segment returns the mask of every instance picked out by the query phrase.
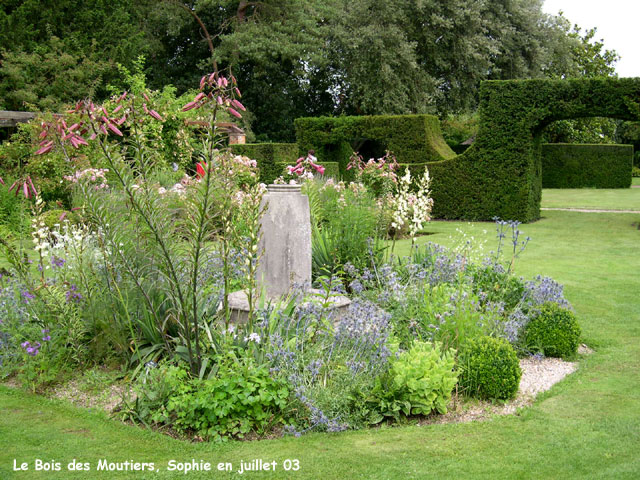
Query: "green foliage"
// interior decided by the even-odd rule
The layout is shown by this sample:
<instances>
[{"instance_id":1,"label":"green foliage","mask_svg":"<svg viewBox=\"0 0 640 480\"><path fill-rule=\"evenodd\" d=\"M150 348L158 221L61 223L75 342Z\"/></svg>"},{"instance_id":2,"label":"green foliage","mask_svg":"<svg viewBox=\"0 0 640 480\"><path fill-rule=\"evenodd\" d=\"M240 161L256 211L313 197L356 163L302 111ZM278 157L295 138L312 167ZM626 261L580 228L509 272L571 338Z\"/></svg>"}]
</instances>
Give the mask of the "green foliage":
<instances>
[{"instance_id":1,"label":"green foliage","mask_svg":"<svg viewBox=\"0 0 640 480\"><path fill-rule=\"evenodd\" d=\"M525 292L525 284L523 279L518 277L513 276L510 272L495 268L494 265L482 265L472 264L468 266L468 271L472 279L472 285L473 291L477 296L481 291L485 296L485 302L502 302L506 310L511 311L521 300Z\"/></svg>"},{"instance_id":2,"label":"green foliage","mask_svg":"<svg viewBox=\"0 0 640 480\"><path fill-rule=\"evenodd\" d=\"M617 134L617 126L620 122L611 118L595 117L597 118L585 118L570 120L561 120L554 122L545 128L542 134L542 140L547 143L597 144L612 144L617 142L613 141Z\"/></svg>"},{"instance_id":3,"label":"green foliage","mask_svg":"<svg viewBox=\"0 0 640 480\"><path fill-rule=\"evenodd\" d=\"M640 177L640 168L634 166L632 169L632 177Z\"/></svg>"},{"instance_id":4,"label":"green foliage","mask_svg":"<svg viewBox=\"0 0 640 480\"><path fill-rule=\"evenodd\" d=\"M62 154L53 154L45 156L31 156L23 171L28 175L30 175L43 200L49 204L58 202L68 208L71 208L71 192L68 184L63 177L72 173L73 166L66 160Z\"/></svg>"},{"instance_id":5,"label":"green foliage","mask_svg":"<svg viewBox=\"0 0 640 480\"><path fill-rule=\"evenodd\" d=\"M443 119L441 123L442 134L446 142L455 153L460 154L464 152L468 147L468 145L462 145L463 143L476 135L478 130L478 114L464 114L462 115L450 115Z\"/></svg>"},{"instance_id":6,"label":"green foliage","mask_svg":"<svg viewBox=\"0 0 640 480\"><path fill-rule=\"evenodd\" d=\"M67 184L63 180L63 176L72 173L74 167L60 151L44 157L32 155L37 149L41 121L53 118L48 115L43 115L42 118L36 118L29 122L19 124L15 133L6 141L0 144L0 176L4 176L2 171L8 172L11 177L18 178L29 174L44 201L51 203L61 201L65 206L70 207L70 192Z\"/></svg>"},{"instance_id":7,"label":"green foliage","mask_svg":"<svg viewBox=\"0 0 640 480\"><path fill-rule=\"evenodd\" d=\"M319 163L330 162L339 162L342 178L349 178L348 164L353 151L358 151L365 159L383 157L386 150L392 151L399 162L414 163L452 158L456 155L447 145L442 137L438 119L429 115L399 115L395 116L382 116L297 118L295 122L297 141L301 151L315 150Z\"/></svg>"},{"instance_id":8,"label":"green foliage","mask_svg":"<svg viewBox=\"0 0 640 480\"><path fill-rule=\"evenodd\" d=\"M4 177L5 186L0 185L0 226L6 227L10 232L15 233L24 232L28 227L28 209L27 202L22 195L15 195L14 192L9 192L8 188L14 181L9 177Z\"/></svg>"},{"instance_id":9,"label":"green foliage","mask_svg":"<svg viewBox=\"0 0 640 480\"><path fill-rule=\"evenodd\" d=\"M217 373L214 377L202 380L190 378L186 370L179 367L162 367L154 371L138 385L138 399L135 408L138 419L169 426L183 433L195 433L206 439L222 440L228 437L241 438L251 432L263 434L283 421L283 411L288 403L289 389L284 381L271 379L267 368L256 365L248 359L229 358L220 363Z\"/></svg>"},{"instance_id":10,"label":"green foliage","mask_svg":"<svg viewBox=\"0 0 640 480\"><path fill-rule=\"evenodd\" d=\"M260 181L266 184L270 184L282 174L286 165L294 165L298 156L298 146L294 143L259 143L257 144L239 144L230 146L230 149L233 153L246 156L257 161L260 174Z\"/></svg>"},{"instance_id":11,"label":"green foliage","mask_svg":"<svg viewBox=\"0 0 640 480\"><path fill-rule=\"evenodd\" d=\"M42 222L47 229L54 230L55 226L67 222L71 225L78 225L82 219L77 213L63 210L61 209L54 209L42 213L38 218L38 223Z\"/></svg>"},{"instance_id":12,"label":"green foliage","mask_svg":"<svg viewBox=\"0 0 640 480\"><path fill-rule=\"evenodd\" d=\"M408 351L403 352L396 358L391 360L389 370L379 378L378 383L373 393L378 403L378 409L383 416L399 419L401 415L428 415L433 411L443 414L447 412L447 406L451 398L451 393L457 382L458 373L455 369L455 350L443 350L439 343L422 342L416 341Z\"/></svg>"},{"instance_id":13,"label":"green foliage","mask_svg":"<svg viewBox=\"0 0 640 480\"><path fill-rule=\"evenodd\" d=\"M573 358L577 351L581 330L573 312L562 308L554 303L546 303L541 307L540 312L531 319L524 332L523 342L526 349L531 352L539 352L550 357Z\"/></svg>"},{"instance_id":14,"label":"green foliage","mask_svg":"<svg viewBox=\"0 0 640 480\"><path fill-rule=\"evenodd\" d=\"M442 283L434 286L426 286L420 285L416 288L407 292L407 301L401 303L394 308L393 316L402 340L409 345L414 338L435 340L441 343L446 348L458 349L467 339L491 333L494 319L491 311L481 311L478 297L470 292L469 288L461 282L457 284Z\"/></svg>"},{"instance_id":15,"label":"green foliage","mask_svg":"<svg viewBox=\"0 0 640 480\"><path fill-rule=\"evenodd\" d=\"M458 366L461 371L459 383L467 395L474 396L485 399L512 399L518 391L521 372L516 352L508 341L500 338L485 337L471 339L463 345L458 357Z\"/></svg>"},{"instance_id":16,"label":"green foliage","mask_svg":"<svg viewBox=\"0 0 640 480\"><path fill-rule=\"evenodd\" d=\"M94 44L91 52L74 51L66 46L61 39L53 36L36 47L33 52L26 52L22 50L2 51L3 61L0 70L0 108L10 110L23 110L28 104L40 110L60 111L64 104L81 97L97 96L103 81L103 76L110 67L108 62L100 58Z\"/></svg>"},{"instance_id":17,"label":"green foliage","mask_svg":"<svg viewBox=\"0 0 640 480\"><path fill-rule=\"evenodd\" d=\"M384 232L375 198L360 184L351 183L347 188L342 184L321 180L305 183L305 192L309 197L312 210L312 269L314 277L322 275L332 275L343 270L345 263L350 263L358 268L363 268L370 265L372 261L380 261L382 253L380 240Z\"/></svg>"},{"instance_id":18,"label":"green foliage","mask_svg":"<svg viewBox=\"0 0 640 480\"><path fill-rule=\"evenodd\" d=\"M561 144L542 144L542 188L581 188L585 187L606 188L628 188L631 184L631 170L633 159L633 145L583 145Z\"/></svg>"}]
</instances>

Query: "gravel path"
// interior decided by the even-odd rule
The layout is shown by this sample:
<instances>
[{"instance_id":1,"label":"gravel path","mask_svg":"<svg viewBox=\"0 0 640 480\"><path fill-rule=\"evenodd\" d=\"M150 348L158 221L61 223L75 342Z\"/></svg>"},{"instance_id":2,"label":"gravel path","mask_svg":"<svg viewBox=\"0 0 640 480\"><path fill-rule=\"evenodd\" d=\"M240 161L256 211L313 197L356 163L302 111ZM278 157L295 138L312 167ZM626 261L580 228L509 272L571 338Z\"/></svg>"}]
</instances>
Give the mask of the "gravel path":
<instances>
[{"instance_id":1,"label":"gravel path","mask_svg":"<svg viewBox=\"0 0 640 480\"><path fill-rule=\"evenodd\" d=\"M570 211L574 212L595 213L631 213L640 214L640 210L621 210L601 209L579 208L564 208L546 207L542 207L541 210L554 211Z\"/></svg>"}]
</instances>

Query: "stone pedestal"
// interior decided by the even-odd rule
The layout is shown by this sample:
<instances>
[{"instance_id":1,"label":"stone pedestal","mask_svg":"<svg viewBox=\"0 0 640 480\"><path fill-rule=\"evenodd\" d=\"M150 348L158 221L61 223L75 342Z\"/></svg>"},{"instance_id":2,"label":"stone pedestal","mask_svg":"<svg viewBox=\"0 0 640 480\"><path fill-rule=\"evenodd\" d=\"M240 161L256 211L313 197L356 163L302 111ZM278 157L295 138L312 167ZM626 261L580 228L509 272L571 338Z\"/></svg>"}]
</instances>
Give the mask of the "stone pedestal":
<instances>
[{"instance_id":1,"label":"stone pedestal","mask_svg":"<svg viewBox=\"0 0 640 480\"><path fill-rule=\"evenodd\" d=\"M301 193L301 185L269 185L263 199L262 207L268 206L261 220L261 237L258 251L262 253L257 271L256 280L258 292L264 292L268 301L286 297L294 288L311 284L311 268L312 264L310 211L308 197ZM240 323L247 322L249 309L247 291L237 291L229 295L229 303L231 311L231 321ZM332 293L328 300L329 310L335 310L334 319L338 319L344 313L351 302L347 297ZM309 290L299 302L303 304L309 302L324 303L325 293L319 290ZM254 309L261 295L257 293L254 297Z\"/></svg>"},{"instance_id":2,"label":"stone pedestal","mask_svg":"<svg viewBox=\"0 0 640 480\"><path fill-rule=\"evenodd\" d=\"M275 298L289 293L294 285L300 285L311 281L311 235L310 212L308 197L301 193L301 185L268 185L268 193L264 195L262 206L267 205L267 209L261 220L261 235L259 250L262 254L257 271L257 285L259 290L264 289L268 298Z\"/></svg>"}]
</instances>

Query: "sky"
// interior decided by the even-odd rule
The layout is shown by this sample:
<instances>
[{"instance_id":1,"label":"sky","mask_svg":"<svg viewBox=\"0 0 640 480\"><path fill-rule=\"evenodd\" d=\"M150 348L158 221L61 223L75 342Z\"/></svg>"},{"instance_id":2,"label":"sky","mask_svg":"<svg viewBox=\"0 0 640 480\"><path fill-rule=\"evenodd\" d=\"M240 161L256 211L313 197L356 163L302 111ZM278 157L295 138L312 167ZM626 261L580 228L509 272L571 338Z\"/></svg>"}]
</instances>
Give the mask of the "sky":
<instances>
[{"instance_id":1,"label":"sky","mask_svg":"<svg viewBox=\"0 0 640 480\"><path fill-rule=\"evenodd\" d=\"M596 26L597 30L594 40L603 40L604 48L610 50L615 50L621 58L616 64L616 71L620 77L640 77L640 46L638 40L638 22L640 18L640 0L545 0L542 8L545 13L556 15L562 10L566 18L573 24L577 24L585 30Z\"/></svg>"}]
</instances>

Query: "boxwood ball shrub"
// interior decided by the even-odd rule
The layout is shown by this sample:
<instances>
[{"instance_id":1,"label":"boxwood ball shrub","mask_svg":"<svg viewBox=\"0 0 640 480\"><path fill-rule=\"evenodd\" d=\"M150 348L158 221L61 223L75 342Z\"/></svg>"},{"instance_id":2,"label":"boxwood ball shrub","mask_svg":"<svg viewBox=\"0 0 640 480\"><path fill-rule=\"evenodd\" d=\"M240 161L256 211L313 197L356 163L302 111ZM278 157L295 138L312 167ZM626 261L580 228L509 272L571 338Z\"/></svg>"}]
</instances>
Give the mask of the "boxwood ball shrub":
<instances>
[{"instance_id":1,"label":"boxwood ball shrub","mask_svg":"<svg viewBox=\"0 0 640 480\"><path fill-rule=\"evenodd\" d=\"M463 346L458 358L458 363L461 373L459 384L467 395L473 396L484 399L497 399L504 400L513 398L517 393L521 376L521 370L515 350L506 339L483 336L476 339L470 339Z\"/></svg>"},{"instance_id":2,"label":"boxwood ball shrub","mask_svg":"<svg viewBox=\"0 0 640 480\"><path fill-rule=\"evenodd\" d=\"M575 315L572 311L563 308L554 303L548 302L543 305L540 310L530 321L526 327L524 337L525 348L531 352L539 352L549 357L571 358L576 355L581 331Z\"/></svg>"}]
</instances>

